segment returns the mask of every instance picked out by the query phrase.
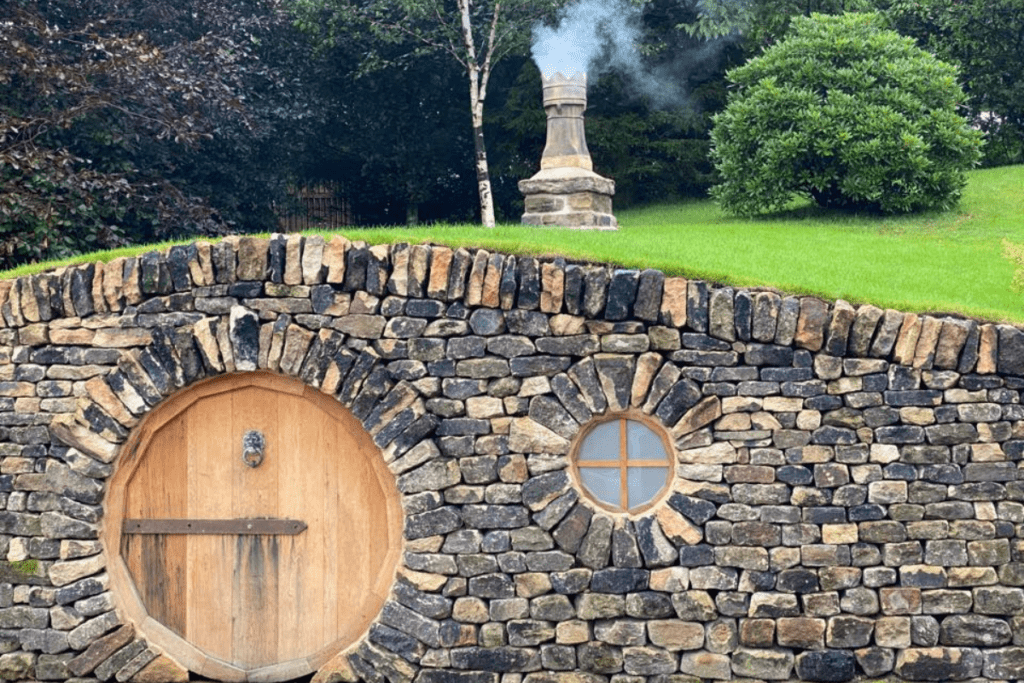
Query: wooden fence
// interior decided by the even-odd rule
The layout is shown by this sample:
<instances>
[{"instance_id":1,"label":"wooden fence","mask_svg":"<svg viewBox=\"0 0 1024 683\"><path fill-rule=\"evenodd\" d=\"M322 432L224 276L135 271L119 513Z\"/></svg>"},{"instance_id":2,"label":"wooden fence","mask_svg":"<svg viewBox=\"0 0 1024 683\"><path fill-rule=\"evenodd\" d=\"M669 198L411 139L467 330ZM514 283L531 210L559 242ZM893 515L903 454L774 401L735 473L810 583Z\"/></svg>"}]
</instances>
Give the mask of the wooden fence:
<instances>
[{"instance_id":1,"label":"wooden fence","mask_svg":"<svg viewBox=\"0 0 1024 683\"><path fill-rule=\"evenodd\" d=\"M291 188L290 193L297 201L298 206L279 213L279 225L281 230L287 232L321 228L328 228L352 225L351 205L342 185L337 182L323 181L320 182Z\"/></svg>"}]
</instances>

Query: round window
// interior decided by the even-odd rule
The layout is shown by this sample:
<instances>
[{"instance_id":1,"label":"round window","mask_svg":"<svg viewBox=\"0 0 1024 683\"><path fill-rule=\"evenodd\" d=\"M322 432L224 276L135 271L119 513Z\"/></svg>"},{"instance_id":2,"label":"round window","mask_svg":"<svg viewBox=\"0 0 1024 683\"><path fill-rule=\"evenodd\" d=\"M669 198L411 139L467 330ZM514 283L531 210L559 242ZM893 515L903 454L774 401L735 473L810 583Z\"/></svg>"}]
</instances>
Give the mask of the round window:
<instances>
[{"instance_id":1,"label":"round window","mask_svg":"<svg viewBox=\"0 0 1024 683\"><path fill-rule=\"evenodd\" d=\"M601 506L614 511L635 513L648 507L668 489L673 471L670 442L662 430L653 428L645 421L621 415L596 422L584 432L575 452L574 464L583 489Z\"/></svg>"}]
</instances>

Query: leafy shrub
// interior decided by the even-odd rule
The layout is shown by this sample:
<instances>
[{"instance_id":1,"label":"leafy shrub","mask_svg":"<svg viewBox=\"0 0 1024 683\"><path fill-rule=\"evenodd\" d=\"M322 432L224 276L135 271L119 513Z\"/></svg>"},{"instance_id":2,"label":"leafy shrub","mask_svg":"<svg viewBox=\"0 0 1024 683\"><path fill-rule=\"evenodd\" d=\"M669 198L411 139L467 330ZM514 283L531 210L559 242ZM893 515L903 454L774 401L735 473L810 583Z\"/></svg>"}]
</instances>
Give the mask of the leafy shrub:
<instances>
[{"instance_id":1,"label":"leafy shrub","mask_svg":"<svg viewBox=\"0 0 1024 683\"><path fill-rule=\"evenodd\" d=\"M965 171L978 163L982 138L957 111L965 99L955 68L915 46L912 40L882 27L882 20L875 14L815 15L793 19L791 34L756 58L729 72L728 78L736 88L725 110L714 118L712 155L723 181L711 191L726 210L744 216L783 208L795 195L812 197L820 206L891 213L948 208L956 203L966 182Z\"/></svg>"}]
</instances>

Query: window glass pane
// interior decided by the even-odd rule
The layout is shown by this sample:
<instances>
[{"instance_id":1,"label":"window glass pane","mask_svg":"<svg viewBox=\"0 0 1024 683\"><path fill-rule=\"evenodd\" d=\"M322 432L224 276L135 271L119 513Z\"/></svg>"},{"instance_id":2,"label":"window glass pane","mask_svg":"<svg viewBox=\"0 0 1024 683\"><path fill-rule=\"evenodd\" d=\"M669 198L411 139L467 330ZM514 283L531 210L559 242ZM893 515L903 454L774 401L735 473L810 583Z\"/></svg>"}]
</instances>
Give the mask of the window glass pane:
<instances>
[{"instance_id":1,"label":"window glass pane","mask_svg":"<svg viewBox=\"0 0 1024 683\"><path fill-rule=\"evenodd\" d=\"M658 460L666 460L666 455L664 445L660 437L652 430L641 422L631 420L627 422L627 446L629 459Z\"/></svg>"},{"instance_id":2,"label":"window glass pane","mask_svg":"<svg viewBox=\"0 0 1024 683\"><path fill-rule=\"evenodd\" d=\"M613 420L596 425L588 434L581 445L578 456L580 460L615 460L619 459L620 420Z\"/></svg>"},{"instance_id":3,"label":"window glass pane","mask_svg":"<svg viewBox=\"0 0 1024 683\"><path fill-rule=\"evenodd\" d=\"M630 509L646 503L652 500L665 484L667 479L667 467L629 467L627 471L628 504Z\"/></svg>"},{"instance_id":4,"label":"window glass pane","mask_svg":"<svg viewBox=\"0 0 1024 683\"><path fill-rule=\"evenodd\" d=\"M620 470L616 468L606 468L580 467L579 470L582 482L586 489L596 498L600 501L618 508L620 507Z\"/></svg>"}]
</instances>

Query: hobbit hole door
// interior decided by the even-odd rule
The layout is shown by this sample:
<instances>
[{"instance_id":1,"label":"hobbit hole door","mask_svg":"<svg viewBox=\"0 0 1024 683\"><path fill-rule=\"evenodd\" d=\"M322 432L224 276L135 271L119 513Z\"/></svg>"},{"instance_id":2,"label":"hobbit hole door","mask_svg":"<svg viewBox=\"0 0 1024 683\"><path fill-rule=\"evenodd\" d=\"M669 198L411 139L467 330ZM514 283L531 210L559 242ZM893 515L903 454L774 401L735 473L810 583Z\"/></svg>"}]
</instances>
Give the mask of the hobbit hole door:
<instances>
[{"instance_id":1,"label":"hobbit hole door","mask_svg":"<svg viewBox=\"0 0 1024 683\"><path fill-rule=\"evenodd\" d=\"M380 609L393 580L401 543L402 517L394 480L368 433L338 402L299 382L266 372L222 376L183 390L149 414L126 445L108 499L107 548L120 551L111 573L122 609L146 637L184 665L206 677L227 680L285 680L310 673L361 636Z\"/></svg>"}]
</instances>

